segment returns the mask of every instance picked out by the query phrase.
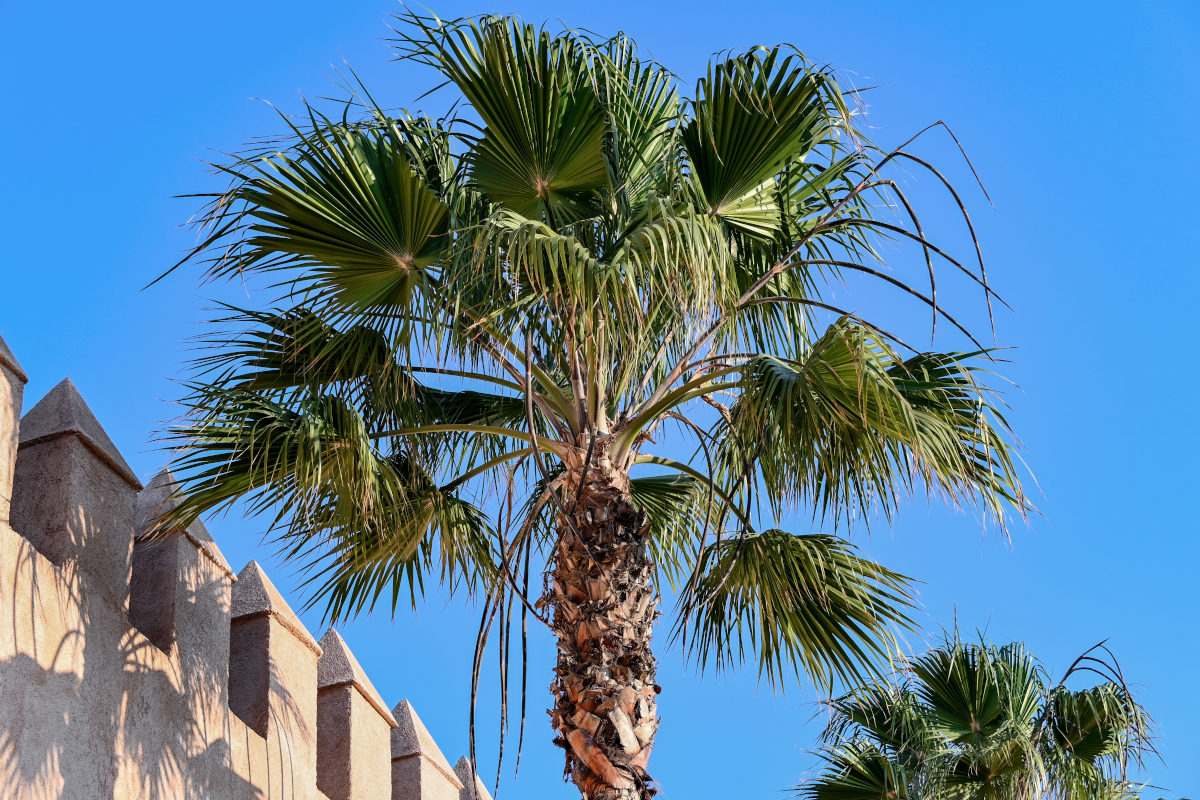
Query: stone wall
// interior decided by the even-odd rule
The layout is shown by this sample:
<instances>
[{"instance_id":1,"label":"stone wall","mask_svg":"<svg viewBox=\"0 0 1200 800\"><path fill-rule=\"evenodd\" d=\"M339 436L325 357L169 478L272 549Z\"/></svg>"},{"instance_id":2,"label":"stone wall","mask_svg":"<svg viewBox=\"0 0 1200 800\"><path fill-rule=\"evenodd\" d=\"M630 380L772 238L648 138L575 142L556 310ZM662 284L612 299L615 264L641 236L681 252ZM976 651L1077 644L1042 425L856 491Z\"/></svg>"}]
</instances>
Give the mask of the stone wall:
<instances>
[{"instance_id":1,"label":"stone wall","mask_svg":"<svg viewBox=\"0 0 1200 800\"><path fill-rule=\"evenodd\" d=\"M171 499L173 480L165 471L143 487L68 378L20 417L26 374L0 338L0 798L7 800L368 800L491 800L464 758L452 769L407 700L389 710L338 633L331 629L318 642L295 615L256 562L235 575L201 522L149 542L144 535Z\"/></svg>"}]
</instances>

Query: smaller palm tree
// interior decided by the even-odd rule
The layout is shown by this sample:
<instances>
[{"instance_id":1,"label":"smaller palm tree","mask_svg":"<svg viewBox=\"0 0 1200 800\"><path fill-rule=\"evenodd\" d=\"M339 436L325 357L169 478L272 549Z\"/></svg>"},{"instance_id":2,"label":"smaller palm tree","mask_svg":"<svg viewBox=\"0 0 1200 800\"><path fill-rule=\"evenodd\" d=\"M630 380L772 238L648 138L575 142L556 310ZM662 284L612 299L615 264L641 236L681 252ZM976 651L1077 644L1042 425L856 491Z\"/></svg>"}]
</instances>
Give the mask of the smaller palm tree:
<instances>
[{"instance_id":1,"label":"smaller palm tree","mask_svg":"<svg viewBox=\"0 0 1200 800\"><path fill-rule=\"evenodd\" d=\"M1150 718L1132 696L1112 652L1102 643L1084 652L1055 684L1045 669L1021 644L964 643L956 637L912 662L894 680L867 685L833 701L820 755L826 764L817 778L799 786L797 796L810 800L1123 800L1137 797L1137 787L1128 778L1128 769L1153 751ZM1084 672L1104 678L1101 684L1077 690L1068 688L1065 681Z\"/></svg>"}]
</instances>

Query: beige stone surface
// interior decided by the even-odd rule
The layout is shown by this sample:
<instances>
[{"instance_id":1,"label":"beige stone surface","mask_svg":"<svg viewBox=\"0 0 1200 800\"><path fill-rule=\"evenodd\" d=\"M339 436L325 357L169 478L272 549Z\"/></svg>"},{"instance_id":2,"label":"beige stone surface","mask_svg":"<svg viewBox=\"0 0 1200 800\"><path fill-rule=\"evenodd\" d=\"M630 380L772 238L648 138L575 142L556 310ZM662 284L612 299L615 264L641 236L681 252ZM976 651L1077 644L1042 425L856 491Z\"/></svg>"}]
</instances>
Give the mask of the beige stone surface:
<instances>
[{"instance_id":1,"label":"beige stone surface","mask_svg":"<svg viewBox=\"0 0 1200 800\"><path fill-rule=\"evenodd\" d=\"M136 476L85 402L71 379L67 377L57 385L20 420L20 440L21 444L32 444L46 439L72 434L80 439L136 490L143 488Z\"/></svg>"},{"instance_id":2,"label":"beige stone surface","mask_svg":"<svg viewBox=\"0 0 1200 800\"><path fill-rule=\"evenodd\" d=\"M317 774L318 788L332 800L390 800L392 793L390 774L380 772L379 766L390 759L390 731L397 724L337 630L330 629L319 642L322 652L318 665L318 747Z\"/></svg>"},{"instance_id":3,"label":"beige stone surface","mask_svg":"<svg viewBox=\"0 0 1200 800\"><path fill-rule=\"evenodd\" d=\"M386 722L389 729L394 728L397 724L383 699L376 690L341 636L335 629L330 628L318 643L323 652L318 662L318 687L323 688L344 685L352 686L376 711Z\"/></svg>"},{"instance_id":4,"label":"beige stone surface","mask_svg":"<svg viewBox=\"0 0 1200 800\"><path fill-rule=\"evenodd\" d=\"M18 445L19 419L22 407L24 387L28 380L26 375L2 337L0 337L0 525L8 524L12 484Z\"/></svg>"},{"instance_id":5,"label":"beige stone surface","mask_svg":"<svg viewBox=\"0 0 1200 800\"><path fill-rule=\"evenodd\" d=\"M317 656L320 656L320 648L315 638L307 630L299 618L286 602L257 562L251 560L237 577L237 590L232 596L231 617L235 619L262 614L268 616L294 636Z\"/></svg>"},{"instance_id":6,"label":"beige stone surface","mask_svg":"<svg viewBox=\"0 0 1200 800\"><path fill-rule=\"evenodd\" d=\"M454 768L455 773L463 785L460 795L460 800L492 800L490 793L482 781L475 773L468 757L464 755L459 759Z\"/></svg>"},{"instance_id":7,"label":"beige stone surface","mask_svg":"<svg viewBox=\"0 0 1200 800\"><path fill-rule=\"evenodd\" d=\"M239 574L231 594L229 677L230 707L234 716L265 741L268 773L278 777L279 798L316 798L317 697L316 664L321 649L256 562L252 561ZM243 757L252 768L257 754L257 740L249 737L234 740L235 760ZM244 755L239 748L244 744L247 749Z\"/></svg>"},{"instance_id":8,"label":"beige stone surface","mask_svg":"<svg viewBox=\"0 0 1200 800\"><path fill-rule=\"evenodd\" d=\"M407 698L393 708L392 714L398 724L391 733L393 800L459 800L463 785Z\"/></svg>"},{"instance_id":9,"label":"beige stone surface","mask_svg":"<svg viewBox=\"0 0 1200 800\"><path fill-rule=\"evenodd\" d=\"M73 564L80 572L81 581L90 584L89 593L107 593L123 609L128 603L136 494L141 486L78 393L69 378L58 384L21 419L9 523L55 565Z\"/></svg>"},{"instance_id":10,"label":"beige stone surface","mask_svg":"<svg viewBox=\"0 0 1200 800\"><path fill-rule=\"evenodd\" d=\"M165 469L158 473L138 496L135 526L135 542L151 539L162 534L159 517L178 506L179 501L175 493L178 487L174 474ZM196 520L180 532L231 579L235 579L235 574L202 521Z\"/></svg>"},{"instance_id":11,"label":"beige stone surface","mask_svg":"<svg viewBox=\"0 0 1200 800\"><path fill-rule=\"evenodd\" d=\"M19 422L25 375L0 338L0 799L5 800L323 800L459 800L462 784L408 704L394 718L339 634L326 634L326 655L255 561L235 576L203 524L150 534L158 514L172 503L173 476L162 472L144 490L71 382L60 383ZM320 790L339 775L345 789Z\"/></svg>"},{"instance_id":12,"label":"beige stone surface","mask_svg":"<svg viewBox=\"0 0 1200 800\"><path fill-rule=\"evenodd\" d=\"M28 382L28 377L2 336L0 336L0 367L8 371L18 378L23 385ZM20 408L17 405L18 416Z\"/></svg>"}]
</instances>

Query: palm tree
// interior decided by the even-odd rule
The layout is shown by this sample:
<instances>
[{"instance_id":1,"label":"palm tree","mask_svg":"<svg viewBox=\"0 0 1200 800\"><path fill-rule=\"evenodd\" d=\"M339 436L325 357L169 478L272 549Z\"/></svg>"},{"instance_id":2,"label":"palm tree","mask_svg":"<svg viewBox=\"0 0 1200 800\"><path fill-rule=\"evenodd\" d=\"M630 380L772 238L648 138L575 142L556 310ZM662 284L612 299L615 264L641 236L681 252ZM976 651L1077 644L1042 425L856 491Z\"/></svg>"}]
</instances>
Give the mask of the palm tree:
<instances>
[{"instance_id":1,"label":"palm tree","mask_svg":"<svg viewBox=\"0 0 1200 800\"><path fill-rule=\"evenodd\" d=\"M444 22L411 14L395 31L399 58L431 67L459 94L453 115L440 118L384 111L359 84L343 113L331 118L311 107L279 145L234 157L220 167L232 180L201 215L206 234L191 256L210 280L269 275L276 299L270 310L230 308L197 363L185 414L170 434L181 447L182 517L246 502L251 513L267 512L289 555L311 570L312 590L334 619L419 596L431 574L483 603L476 661L494 626L504 644L533 617L558 637L551 718L569 775L589 800L652 797L647 762L659 723L652 635L664 587L680 594L674 634L698 663L726 667L751 656L771 682L802 671L823 687L866 674L888 653L891 630L908 622L908 583L833 535L785 533L778 521L797 504L834 524L891 513L906 490L922 487L998 519L1025 509L1005 422L978 379L987 351L900 354L903 344L873 324L826 301L824 287L858 274L896 286L957 327L935 298L882 271L871 248L881 235L907 242L924 254L921 275L941 258L988 290L984 278L928 241L887 165L929 166L901 149L883 153L865 140L835 75L784 46L719 57L685 100L674 77L623 35L604 40L493 17Z\"/></svg>"},{"instance_id":2,"label":"palm tree","mask_svg":"<svg viewBox=\"0 0 1200 800\"><path fill-rule=\"evenodd\" d=\"M1139 788L1129 780L1128 768L1152 751L1150 719L1132 695L1110 650L1102 643L1082 654L1056 684L1041 664L1020 644L964 643L955 637L911 663L910 668L890 680L863 686L833 701L822 754L826 766L820 776L800 787L798 796L813 800L885 800L1133 800ZM1066 680L1084 673L1099 675L1104 682L1084 689L1067 689Z\"/></svg>"}]
</instances>

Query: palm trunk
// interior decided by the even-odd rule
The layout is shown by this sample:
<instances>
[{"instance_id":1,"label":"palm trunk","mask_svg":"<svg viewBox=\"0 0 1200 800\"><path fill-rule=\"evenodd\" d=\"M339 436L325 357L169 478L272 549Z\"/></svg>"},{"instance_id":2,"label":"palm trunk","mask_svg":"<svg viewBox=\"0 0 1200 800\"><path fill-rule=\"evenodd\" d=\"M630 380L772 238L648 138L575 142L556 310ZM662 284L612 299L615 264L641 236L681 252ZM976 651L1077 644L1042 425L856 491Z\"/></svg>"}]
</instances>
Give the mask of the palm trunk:
<instances>
[{"instance_id":1,"label":"palm trunk","mask_svg":"<svg viewBox=\"0 0 1200 800\"><path fill-rule=\"evenodd\" d=\"M557 665L551 690L556 702L550 713L558 735L555 741L566 752L566 773L575 782L585 800L647 800L656 793L647 774L647 763L658 725L655 676L656 662L649 645L657 611L651 579L652 565L647 546L645 514L632 504L627 476L599 458L580 493L576 477L567 510L570 522L560 518L560 536L548 596L555 609L552 622L559 639Z\"/></svg>"}]
</instances>

